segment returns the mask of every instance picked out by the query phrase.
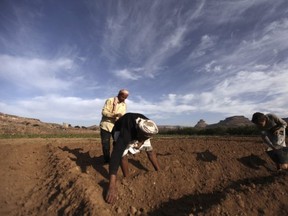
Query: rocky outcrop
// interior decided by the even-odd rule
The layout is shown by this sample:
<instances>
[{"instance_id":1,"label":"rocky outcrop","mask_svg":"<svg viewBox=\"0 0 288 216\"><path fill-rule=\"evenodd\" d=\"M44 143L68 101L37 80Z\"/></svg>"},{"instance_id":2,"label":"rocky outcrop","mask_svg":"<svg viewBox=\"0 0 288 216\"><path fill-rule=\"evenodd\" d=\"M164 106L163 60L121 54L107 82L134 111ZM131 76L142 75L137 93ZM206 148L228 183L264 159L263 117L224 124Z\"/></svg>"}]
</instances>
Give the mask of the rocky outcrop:
<instances>
[{"instance_id":1,"label":"rocky outcrop","mask_svg":"<svg viewBox=\"0 0 288 216\"><path fill-rule=\"evenodd\" d=\"M201 129L206 128L208 124L202 119L200 119L194 127L198 129Z\"/></svg>"},{"instance_id":2,"label":"rocky outcrop","mask_svg":"<svg viewBox=\"0 0 288 216\"><path fill-rule=\"evenodd\" d=\"M21 135L28 134L52 134L81 133L91 133L91 130L96 130L95 126L88 129L79 128L65 127L62 125L54 123L49 123L43 122L38 119L32 118L21 117L14 115L5 114L0 112L0 135L3 134L8 135L23 134Z\"/></svg>"},{"instance_id":3,"label":"rocky outcrop","mask_svg":"<svg viewBox=\"0 0 288 216\"><path fill-rule=\"evenodd\" d=\"M243 116L231 116L233 117L229 117L224 120L221 120L219 123L208 125L207 128L224 127L238 127L247 126L251 126L255 125L251 122L251 120Z\"/></svg>"}]
</instances>

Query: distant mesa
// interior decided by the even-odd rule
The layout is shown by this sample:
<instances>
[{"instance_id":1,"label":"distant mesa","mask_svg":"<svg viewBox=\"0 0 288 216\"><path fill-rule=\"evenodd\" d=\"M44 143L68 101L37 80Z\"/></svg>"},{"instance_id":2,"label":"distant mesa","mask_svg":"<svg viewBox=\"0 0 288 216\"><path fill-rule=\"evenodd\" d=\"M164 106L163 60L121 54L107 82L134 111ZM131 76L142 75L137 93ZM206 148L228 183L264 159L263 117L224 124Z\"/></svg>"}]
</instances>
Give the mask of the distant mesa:
<instances>
[{"instance_id":1,"label":"distant mesa","mask_svg":"<svg viewBox=\"0 0 288 216\"><path fill-rule=\"evenodd\" d=\"M195 128L199 129L212 128L224 127L225 128L230 127L234 128L232 127L252 126L253 126L253 123L247 118L243 116L231 116L233 117L228 117L224 120L222 120L215 124L208 124L202 119L200 119L194 127Z\"/></svg>"},{"instance_id":2,"label":"distant mesa","mask_svg":"<svg viewBox=\"0 0 288 216\"><path fill-rule=\"evenodd\" d=\"M62 124L50 123L43 122L38 119L32 118L21 117L13 115L5 114L0 112L0 134L12 134L10 135L18 134L58 134L75 133L79 134L80 133L90 133L99 132L99 127L95 125L88 127L82 126L78 126L72 127L71 124L65 123Z\"/></svg>"},{"instance_id":3,"label":"distant mesa","mask_svg":"<svg viewBox=\"0 0 288 216\"><path fill-rule=\"evenodd\" d=\"M0 112L0 134L41 134L70 133L89 133L93 131L99 133L99 125L93 125L88 127L82 126L76 126L72 127L71 124L65 123L61 124L51 123L46 123L34 118L29 118L21 117L13 115L5 114ZM204 119L200 119L194 127L196 129L223 128L235 128L240 127L251 126L255 125L250 120L244 116L232 116L220 121L215 124L207 124ZM180 130L187 127L182 126L164 125L158 125L159 131L163 132L168 131ZM287 122L288 122L288 118L282 118Z\"/></svg>"},{"instance_id":4,"label":"distant mesa","mask_svg":"<svg viewBox=\"0 0 288 216\"><path fill-rule=\"evenodd\" d=\"M208 125L207 128L225 127L239 127L248 126L252 126L254 125L249 118L242 116L231 116L233 117L229 117L224 120L222 120L215 124Z\"/></svg>"},{"instance_id":5,"label":"distant mesa","mask_svg":"<svg viewBox=\"0 0 288 216\"><path fill-rule=\"evenodd\" d=\"M194 127L198 129L199 127L199 129L206 128L208 124L202 119L200 119Z\"/></svg>"}]
</instances>

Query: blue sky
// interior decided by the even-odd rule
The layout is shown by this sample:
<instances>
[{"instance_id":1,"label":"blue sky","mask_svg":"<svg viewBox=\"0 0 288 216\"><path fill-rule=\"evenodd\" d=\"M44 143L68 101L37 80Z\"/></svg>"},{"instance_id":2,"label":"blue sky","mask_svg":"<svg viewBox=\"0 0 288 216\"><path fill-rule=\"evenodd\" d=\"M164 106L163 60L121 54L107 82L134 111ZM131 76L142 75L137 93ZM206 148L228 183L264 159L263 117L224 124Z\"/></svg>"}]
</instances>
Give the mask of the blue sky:
<instances>
[{"instance_id":1,"label":"blue sky","mask_svg":"<svg viewBox=\"0 0 288 216\"><path fill-rule=\"evenodd\" d=\"M98 125L101 117L101 110L107 98L115 96L121 88L126 88L131 92L127 101L128 111L142 113L161 125L174 125L193 126L202 118L209 124L216 123L225 118L235 115L243 115L250 118L255 111L275 113L282 117L288 117L288 0L282 0L161 0L0 0L0 112L27 117L37 118L44 122L67 123L74 125Z\"/></svg>"}]
</instances>

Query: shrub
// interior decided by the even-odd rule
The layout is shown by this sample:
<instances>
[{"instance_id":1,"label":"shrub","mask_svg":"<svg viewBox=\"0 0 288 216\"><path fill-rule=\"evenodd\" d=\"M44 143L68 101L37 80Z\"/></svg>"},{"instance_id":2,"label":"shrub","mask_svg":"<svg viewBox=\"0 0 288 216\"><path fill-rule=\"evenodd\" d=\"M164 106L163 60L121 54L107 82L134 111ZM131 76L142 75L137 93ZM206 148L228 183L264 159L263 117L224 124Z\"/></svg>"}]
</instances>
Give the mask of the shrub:
<instances>
[{"instance_id":1,"label":"shrub","mask_svg":"<svg viewBox=\"0 0 288 216\"><path fill-rule=\"evenodd\" d=\"M174 130L164 131L159 130L159 134L168 135L208 135L217 136L222 135L220 136L227 135L233 135L250 136L259 135L259 130L254 126L242 126L238 127L233 127L229 128L223 127L207 128L203 129L199 129L192 127L178 128Z\"/></svg>"}]
</instances>

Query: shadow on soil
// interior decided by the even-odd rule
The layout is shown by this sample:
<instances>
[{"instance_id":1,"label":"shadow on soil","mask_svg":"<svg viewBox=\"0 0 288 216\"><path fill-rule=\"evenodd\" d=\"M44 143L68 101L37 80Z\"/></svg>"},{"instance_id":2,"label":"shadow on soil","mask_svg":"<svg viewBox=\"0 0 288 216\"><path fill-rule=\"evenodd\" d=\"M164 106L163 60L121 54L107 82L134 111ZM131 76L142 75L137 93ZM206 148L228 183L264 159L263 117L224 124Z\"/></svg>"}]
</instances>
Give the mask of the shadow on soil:
<instances>
[{"instance_id":1,"label":"shadow on soil","mask_svg":"<svg viewBox=\"0 0 288 216\"><path fill-rule=\"evenodd\" d=\"M132 159L128 159L129 163L130 163L137 168L141 170L148 171L150 171L145 167L143 166L139 160Z\"/></svg>"},{"instance_id":2,"label":"shadow on soil","mask_svg":"<svg viewBox=\"0 0 288 216\"><path fill-rule=\"evenodd\" d=\"M244 157L236 159L245 166L252 169L258 170L262 167L266 168L269 171L274 171L273 168L269 167L266 161L262 159L259 156L252 154L249 156Z\"/></svg>"},{"instance_id":3,"label":"shadow on soil","mask_svg":"<svg viewBox=\"0 0 288 216\"><path fill-rule=\"evenodd\" d=\"M197 193L189 195L186 195L176 200L171 200L167 202L160 204L160 206L151 212L148 213L148 215L155 216L175 216L173 215L181 216L188 215L192 213L193 215L197 215L201 213L203 214L207 213L212 206L219 204L226 198L227 194L231 193L231 191L241 192L245 192L252 184L256 185L264 185L274 183L275 179L279 177L279 175L286 175L282 173L276 173L269 176L245 179L243 179L233 182L226 187L221 190L214 191L210 193Z\"/></svg>"},{"instance_id":4,"label":"shadow on soil","mask_svg":"<svg viewBox=\"0 0 288 216\"><path fill-rule=\"evenodd\" d=\"M197 157L196 155L196 159L197 161L212 162L217 160L217 156L213 154L213 153L208 150L207 150L203 152L200 152L196 153Z\"/></svg>"},{"instance_id":5,"label":"shadow on soil","mask_svg":"<svg viewBox=\"0 0 288 216\"><path fill-rule=\"evenodd\" d=\"M62 148L61 147L57 147L63 151L66 151L74 155L76 158L69 158L73 161L80 167L81 171L81 172L86 173L87 171L87 167L90 166L91 166L105 178L108 179L109 177L109 175L107 171L103 166L104 165L103 160L104 162L103 156L96 157L92 157L89 155L89 151L85 152L81 152L84 150L81 148L70 149L66 146Z\"/></svg>"}]
</instances>

